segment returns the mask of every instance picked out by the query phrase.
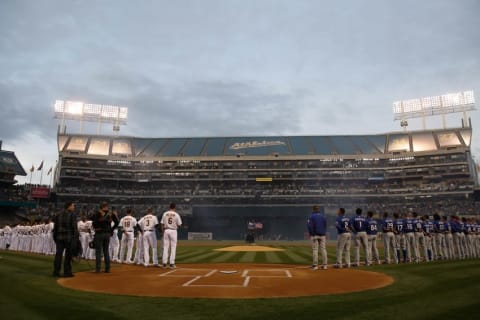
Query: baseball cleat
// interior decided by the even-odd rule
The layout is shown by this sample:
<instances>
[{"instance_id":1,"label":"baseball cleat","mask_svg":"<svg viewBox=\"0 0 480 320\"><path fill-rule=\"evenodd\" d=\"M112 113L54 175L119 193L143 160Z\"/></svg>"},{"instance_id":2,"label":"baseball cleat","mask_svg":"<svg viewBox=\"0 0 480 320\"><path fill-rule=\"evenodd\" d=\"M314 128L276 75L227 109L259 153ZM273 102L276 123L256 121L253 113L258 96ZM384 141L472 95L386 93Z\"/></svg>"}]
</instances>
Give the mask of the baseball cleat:
<instances>
[{"instance_id":1,"label":"baseball cleat","mask_svg":"<svg viewBox=\"0 0 480 320\"><path fill-rule=\"evenodd\" d=\"M176 268L175 264L170 264L170 268L172 269Z\"/></svg>"},{"instance_id":2,"label":"baseball cleat","mask_svg":"<svg viewBox=\"0 0 480 320\"><path fill-rule=\"evenodd\" d=\"M313 265L309 268L313 270L318 270L318 266L317 265Z\"/></svg>"}]
</instances>

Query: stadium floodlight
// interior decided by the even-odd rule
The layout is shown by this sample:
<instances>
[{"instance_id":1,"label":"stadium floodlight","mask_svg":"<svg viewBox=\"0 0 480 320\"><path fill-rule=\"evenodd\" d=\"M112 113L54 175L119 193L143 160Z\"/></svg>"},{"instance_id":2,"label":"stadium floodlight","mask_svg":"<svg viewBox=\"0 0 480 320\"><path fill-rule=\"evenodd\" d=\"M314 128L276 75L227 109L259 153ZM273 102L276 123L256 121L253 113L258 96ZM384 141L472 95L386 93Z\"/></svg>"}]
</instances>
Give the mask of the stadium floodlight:
<instances>
[{"instance_id":1,"label":"stadium floodlight","mask_svg":"<svg viewBox=\"0 0 480 320\"><path fill-rule=\"evenodd\" d=\"M400 120L403 122L409 118L424 118L424 128L425 126L425 116L431 116L440 115L444 116L449 113L457 113L464 112L464 119L466 122L466 112L469 111L475 110L475 99L473 91L463 91L461 92L452 93L439 96L426 97L393 102L393 106L394 120ZM445 119L444 121L444 128L445 126Z\"/></svg>"},{"instance_id":2,"label":"stadium floodlight","mask_svg":"<svg viewBox=\"0 0 480 320\"><path fill-rule=\"evenodd\" d=\"M69 101L57 100L55 103L55 117L59 119L76 120L90 121L97 122L119 124L126 124L128 112L128 108L110 105L91 104L75 101Z\"/></svg>"},{"instance_id":3,"label":"stadium floodlight","mask_svg":"<svg viewBox=\"0 0 480 320\"><path fill-rule=\"evenodd\" d=\"M123 125L127 123L128 113L128 108L110 105L93 104L76 101L69 101L57 100L54 105L55 113L55 118L62 120L62 128L64 128L64 120L75 120L83 122L83 121L96 122L99 124L99 129L101 123L112 123L114 126L114 131L118 131L120 125Z\"/></svg>"}]
</instances>

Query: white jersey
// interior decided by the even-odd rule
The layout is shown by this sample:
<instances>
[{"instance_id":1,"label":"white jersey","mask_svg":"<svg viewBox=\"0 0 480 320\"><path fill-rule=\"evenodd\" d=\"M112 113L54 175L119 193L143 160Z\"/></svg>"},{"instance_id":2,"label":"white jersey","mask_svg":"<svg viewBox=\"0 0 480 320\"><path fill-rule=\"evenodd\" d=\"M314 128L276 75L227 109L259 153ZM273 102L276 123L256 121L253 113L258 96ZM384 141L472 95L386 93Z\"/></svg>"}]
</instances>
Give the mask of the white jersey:
<instances>
[{"instance_id":1,"label":"white jersey","mask_svg":"<svg viewBox=\"0 0 480 320\"><path fill-rule=\"evenodd\" d=\"M77 224L78 231L81 233L89 233L90 229L86 220L85 222L80 220Z\"/></svg>"},{"instance_id":2,"label":"white jersey","mask_svg":"<svg viewBox=\"0 0 480 320\"><path fill-rule=\"evenodd\" d=\"M139 224L141 228L144 232L147 231L153 231L158 224L158 219L155 215L151 214L148 214L144 216L144 217L140 219Z\"/></svg>"},{"instance_id":3,"label":"white jersey","mask_svg":"<svg viewBox=\"0 0 480 320\"><path fill-rule=\"evenodd\" d=\"M166 229L176 230L182 225L182 221L180 216L177 212L170 210L163 214L161 221L161 223L164 227Z\"/></svg>"},{"instance_id":4,"label":"white jersey","mask_svg":"<svg viewBox=\"0 0 480 320\"><path fill-rule=\"evenodd\" d=\"M132 232L134 231L134 227L137 225L137 221L134 217L127 215L122 218L119 223L122 228L124 232Z\"/></svg>"}]
</instances>

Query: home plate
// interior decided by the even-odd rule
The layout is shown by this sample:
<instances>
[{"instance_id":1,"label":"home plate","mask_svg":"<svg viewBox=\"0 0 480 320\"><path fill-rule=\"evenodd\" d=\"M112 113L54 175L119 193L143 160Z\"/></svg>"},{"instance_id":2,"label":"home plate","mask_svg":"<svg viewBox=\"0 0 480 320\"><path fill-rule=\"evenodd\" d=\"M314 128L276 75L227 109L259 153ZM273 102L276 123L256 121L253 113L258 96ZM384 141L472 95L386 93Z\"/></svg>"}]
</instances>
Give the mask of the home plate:
<instances>
[{"instance_id":1,"label":"home plate","mask_svg":"<svg viewBox=\"0 0 480 320\"><path fill-rule=\"evenodd\" d=\"M235 270L222 270L218 272L221 272L219 273L228 274L233 274L239 272Z\"/></svg>"}]
</instances>

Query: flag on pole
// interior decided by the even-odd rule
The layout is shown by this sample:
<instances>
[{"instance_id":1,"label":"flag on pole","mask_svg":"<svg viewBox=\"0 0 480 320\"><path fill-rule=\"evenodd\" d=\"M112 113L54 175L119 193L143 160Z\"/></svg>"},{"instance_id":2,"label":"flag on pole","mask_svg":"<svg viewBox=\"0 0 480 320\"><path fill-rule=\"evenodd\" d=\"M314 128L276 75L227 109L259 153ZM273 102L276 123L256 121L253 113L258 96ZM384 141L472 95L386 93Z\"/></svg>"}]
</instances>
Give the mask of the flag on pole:
<instances>
[{"instance_id":1,"label":"flag on pole","mask_svg":"<svg viewBox=\"0 0 480 320\"><path fill-rule=\"evenodd\" d=\"M33 172L34 170L34 166L33 163L31 169L30 167L30 172Z\"/></svg>"},{"instance_id":2,"label":"flag on pole","mask_svg":"<svg viewBox=\"0 0 480 320\"><path fill-rule=\"evenodd\" d=\"M44 163L43 159L42 161L38 168L36 169L39 171L43 169L43 161Z\"/></svg>"},{"instance_id":3,"label":"flag on pole","mask_svg":"<svg viewBox=\"0 0 480 320\"><path fill-rule=\"evenodd\" d=\"M51 175L49 174L52 172L53 166L51 167L50 168L47 173L47 175Z\"/></svg>"}]
</instances>

